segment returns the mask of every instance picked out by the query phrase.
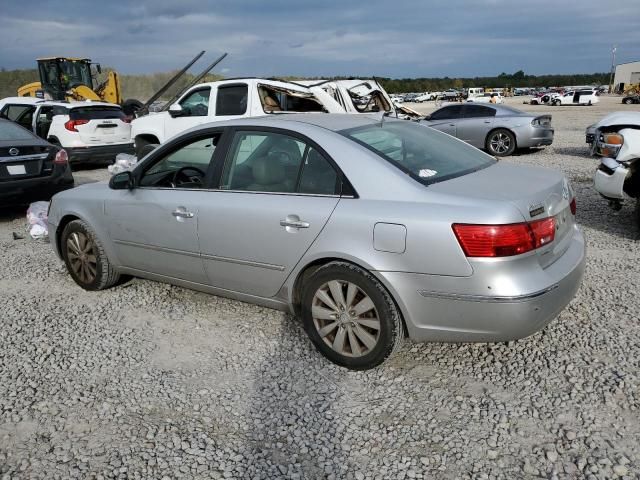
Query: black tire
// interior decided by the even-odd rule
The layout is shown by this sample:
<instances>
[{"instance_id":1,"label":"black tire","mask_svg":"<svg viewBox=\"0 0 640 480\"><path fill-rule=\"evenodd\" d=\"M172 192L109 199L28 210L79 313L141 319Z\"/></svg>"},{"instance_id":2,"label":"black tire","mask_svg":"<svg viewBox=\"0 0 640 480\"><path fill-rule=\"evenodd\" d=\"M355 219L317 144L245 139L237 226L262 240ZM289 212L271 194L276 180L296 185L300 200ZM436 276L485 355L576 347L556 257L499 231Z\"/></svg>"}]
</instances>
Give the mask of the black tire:
<instances>
[{"instance_id":1,"label":"black tire","mask_svg":"<svg viewBox=\"0 0 640 480\"><path fill-rule=\"evenodd\" d=\"M311 340L321 354L337 365L353 370L365 370L374 368L379 365L400 348L404 339L404 328L400 313L389 293L375 277L365 270L352 264L344 262L332 262L321 267L308 278L302 288L301 305L302 318L304 327ZM347 282L355 285L359 290L358 295L367 295L373 304L375 317L379 322L379 330L368 330L378 335L374 346L368 350L364 342L358 347L369 351L360 356L344 355L336 351L322 339L316 326L312 313L312 307L317 292L325 285L334 279L344 283L342 288L347 289ZM334 340L342 326L334 328L335 334L326 335L326 339L333 335ZM343 333L343 337L351 346L351 336ZM337 318L335 323L340 322Z\"/></svg>"},{"instance_id":2,"label":"black tire","mask_svg":"<svg viewBox=\"0 0 640 480\"><path fill-rule=\"evenodd\" d=\"M138 100L134 99L126 99L122 104L122 108L125 115L130 116L135 116L136 112L143 107L143 103Z\"/></svg>"},{"instance_id":3,"label":"black tire","mask_svg":"<svg viewBox=\"0 0 640 480\"><path fill-rule=\"evenodd\" d=\"M510 156L516 150L516 139L513 133L506 129L497 129L490 132L487 136L485 142L485 148L490 154L499 157Z\"/></svg>"},{"instance_id":4,"label":"black tire","mask_svg":"<svg viewBox=\"0 0 640 480\"><path fill-rule=\"evenodd\" d=\"M628 105L633 103L633 100L631 98L628 98L624 99L622 103L626 104Z\"/></svg>"},{"instance_id":5,"label":"black tire","mask_svg":"<svg viewBox=\"0 0 640 480\"><path fill-rule=\"evenodd\" d=\"M74 220L65 226L61 236L60 248L64 261L69 272L74 281L83 289L91 291L102 290L110 287L116 284L120 280L120 276L110 262L105 252L102 244L92 229L83 220ZM88 243L84 249L84 252L89 260L92 255L95 259L93 271L87 268L86 272L93 273L94 269L96 271L92 278L84 278L85 270L77 268L77 262L75 268L73 261L74 251L69 242L73 243L85 236Z\"/></svg>"}]
</instances>

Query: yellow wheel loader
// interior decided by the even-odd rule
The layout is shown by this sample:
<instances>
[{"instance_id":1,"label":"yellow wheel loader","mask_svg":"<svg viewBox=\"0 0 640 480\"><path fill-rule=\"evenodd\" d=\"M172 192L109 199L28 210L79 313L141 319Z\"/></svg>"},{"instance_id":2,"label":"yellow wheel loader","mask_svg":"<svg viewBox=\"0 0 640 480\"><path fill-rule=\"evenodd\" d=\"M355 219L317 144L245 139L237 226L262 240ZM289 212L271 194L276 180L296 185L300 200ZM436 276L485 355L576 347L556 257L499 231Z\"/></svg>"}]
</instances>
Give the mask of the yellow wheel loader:
<instances>
[{"instance_id":1,"label":"yellow wheel loader","mask_svg":"<svg viewBox=\"0 0 640 480\"><path fill-rule=\"evenodd\" d=\"M102 72L99 64L92 64L91 60L86 58L49 57L37 59L40 82L33 82L18 88L18 95L45 98L55 100L80 101L85 100L102 101L122 105L125 114L132 115L143 105L140 101L133 99L123 100L118 75L115 71L108 71L106 80L100 84L96 80L97 75ZM92 71L91 65L95 65L95 71Z\"/></svg>"}]
</instances>

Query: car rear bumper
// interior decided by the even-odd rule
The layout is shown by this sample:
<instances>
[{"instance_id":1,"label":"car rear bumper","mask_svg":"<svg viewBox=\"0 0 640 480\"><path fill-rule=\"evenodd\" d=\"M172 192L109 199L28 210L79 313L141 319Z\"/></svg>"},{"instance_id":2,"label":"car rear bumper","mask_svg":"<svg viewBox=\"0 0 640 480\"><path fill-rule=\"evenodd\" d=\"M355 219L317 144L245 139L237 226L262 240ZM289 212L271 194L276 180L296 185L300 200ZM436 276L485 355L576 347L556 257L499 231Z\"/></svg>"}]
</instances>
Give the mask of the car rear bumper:
<instances>
[{"instance_id":1,"label":"car rear bumper","mask_svg":"<svg viewBox=\"0 0 640 480\"><path fill-rule=\"evenodd\" d=\"M532 255L530 265L512 271L500 266L499 262L487 263L487 267L479 266L471 277L452 277L395 272L377 272L378 276L392 292L403 314L410 338L415 341L460 342L484 342L507 341L526 337L540 330L558 315L573 298L581 283L585 264L585 241L580 231L576 227L568 249L553 264L543 269L537 264L538 260Z\"/></svg>"},{"instance_id":2,"label":"car rear bumper","mask_svg":"<svg viewBox=\"0 0 640 480\"><path fill-rule=\"evenodd\" d=\"M117 154L121 153L134 154L134 143L130 143L82 147L64 147L68 154L70 162L110 162L114 161Z\"/></svg>"},{"instance_id":3,"label":"car rear bumper","mask_svg":"<svg viewBox=\"0 0 640 480\"><path fill-rule=\"evenodd\" d=\"M59 192L74 187L74 181L71 170L68 166L63 170L55 171L50 175L17 180L6 180L0 182L0 201L3 206L10 205L23 204L38 200L48 200L55 194Z\"/></svg>"},{"instance_id":4,"label":"car rear bumper","mask_svg":"<svg viewBox=\"0 0 640 480\"><path fill-rule=\"evenodd\" d=\"M528 135L518 136L517 143L519 148L527 148L551 145L553 143L554 135L554 128L539 128L531 127L531 130Z\"/></svg>"}]
</instances>

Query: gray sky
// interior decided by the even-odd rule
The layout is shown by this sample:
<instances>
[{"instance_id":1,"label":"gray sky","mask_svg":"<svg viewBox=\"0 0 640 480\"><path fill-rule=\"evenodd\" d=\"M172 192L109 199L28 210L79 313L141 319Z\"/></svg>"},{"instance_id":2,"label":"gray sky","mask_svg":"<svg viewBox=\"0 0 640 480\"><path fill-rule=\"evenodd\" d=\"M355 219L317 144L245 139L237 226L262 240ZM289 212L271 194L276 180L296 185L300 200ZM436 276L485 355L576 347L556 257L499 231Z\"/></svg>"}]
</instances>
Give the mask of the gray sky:
<instances>
[{"instance_id":1,"label":"gray sky","mask_svg":"<svg viewBox=\"0 0 640 480\"><path fill-rule=\"evenodd\" d=\"M122 73L150 73L180 68L200 50L207 50L207 60L227 51L230 55L213 71L230 76L256 75L265 76L289 75L310 76L357 75L395 77L441 77L490 76L522 69L528 74L604 72L610 69L612 44L617 44L617 62L640 60L640 6L637 0L583 0L579 2L500 0L425 0L348 2L332 0L311 2L303 0L223 0L212 2L185 0L94 1L90 0L36 0L24 3L13 0L0 0L0 68L34 68L36 57L54 55L87 56ZM207 62L202 59L199 64L202 69Z\"/></svg>"}]
</instances>

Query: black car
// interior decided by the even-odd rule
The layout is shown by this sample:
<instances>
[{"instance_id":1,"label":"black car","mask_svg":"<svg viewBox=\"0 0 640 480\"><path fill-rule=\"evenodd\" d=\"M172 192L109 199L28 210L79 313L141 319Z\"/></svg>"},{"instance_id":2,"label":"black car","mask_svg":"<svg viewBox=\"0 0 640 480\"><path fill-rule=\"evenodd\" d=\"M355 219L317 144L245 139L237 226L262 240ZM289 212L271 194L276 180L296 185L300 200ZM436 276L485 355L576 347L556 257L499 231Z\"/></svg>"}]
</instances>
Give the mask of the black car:
<instances>
[{"instance_id":1,"label":"black car","mask_svg":"<svg viewBox=\"0 0 640 480\"><path fill-rule=\"evenodd\" d=\"M74 182L66 151L49 143L15 123L5 119L0 119L0 206L25 204L37 200L48 200L57 192L73 187Z\"/></svg>"},{"instance_id":2,"label":"black car","mask_svg":"<svg viewBox=\"0 0 640 480\"><path fill-rule=\"evenodd\" d=\"M630 95L623 98L622 101L623 104L636 104L640 103L640 95Z\"/></svg>"}]
</instances>

